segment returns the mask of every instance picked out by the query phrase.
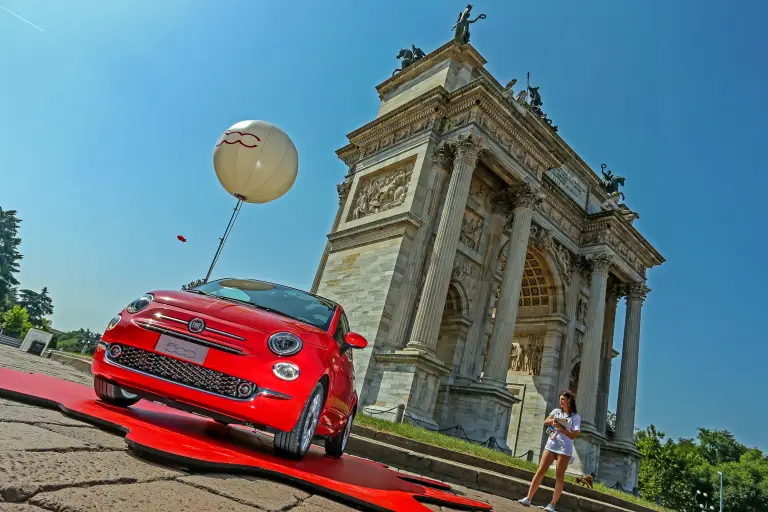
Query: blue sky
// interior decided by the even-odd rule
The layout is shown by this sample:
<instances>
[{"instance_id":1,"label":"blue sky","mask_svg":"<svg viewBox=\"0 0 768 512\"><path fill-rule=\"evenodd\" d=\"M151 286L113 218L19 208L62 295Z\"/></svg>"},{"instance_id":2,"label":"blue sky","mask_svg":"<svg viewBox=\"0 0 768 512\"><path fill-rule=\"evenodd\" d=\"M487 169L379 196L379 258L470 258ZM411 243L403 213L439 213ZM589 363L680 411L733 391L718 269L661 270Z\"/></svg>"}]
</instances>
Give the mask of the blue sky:
<instances>
[{"instance_id":1,"label":"blue sky","mask_svg":"<svg viewBox=\"0 0 768 512\"><path fill-rule=\"evenodd\" d=\"M268 119L288 132L299 150L300 172L294 188L273 204L245 206L214 274L265 278L309 289L337 206L335 186L346 172L334 151L346 143L346 134L374 118L379 104L375 89L398 66L397 51L414 43L428 53L448 41L461 1L326 2L170 0L0 0L0 4L45 30L49 36L0 9L0 207L18 210L22 221L21 286L34 289L48 286L55 304L54 327L99 329L128 302L148 289L178 286L204 275L235 202L219 186L211 166L212 147L221 132L240 119ZM472 41L501 83L530 73L559 132L594 170L602 163L626 178L627 203L642 214L636 225L669 261L648 274L652 291L643 310L637 425L653 424L673 436L694 436L697 427L731 429L742 442L768 450L768 430L754 427L768 421L762 388L757 386L768 358L762 296L768 282L766 229L761 217L767 179L763 151L768 82L762 58L768 51L764 28L768 3L759 1L678 0L674 2L554 1L526 3L497 0L475 3L474 11L489 16L472 27ZM620 360L614 362L611 408L615 410ZM621 349L624 307L622 302L616 327L616 348Z\"/></svg>"}]
</instances>

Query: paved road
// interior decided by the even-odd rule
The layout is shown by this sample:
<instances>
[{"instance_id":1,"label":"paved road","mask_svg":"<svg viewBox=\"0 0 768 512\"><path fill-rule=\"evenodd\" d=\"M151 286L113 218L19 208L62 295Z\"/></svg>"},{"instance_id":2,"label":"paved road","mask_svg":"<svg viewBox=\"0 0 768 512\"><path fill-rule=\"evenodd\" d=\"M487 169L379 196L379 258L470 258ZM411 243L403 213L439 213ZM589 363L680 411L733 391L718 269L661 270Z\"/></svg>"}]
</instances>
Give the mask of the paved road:
<instances>
[{"instance_id":1,"label":"paved road","mask_svg":"<svg viewBox=\"0 0 768 512\"><path fill-rule=\"evenodd\" d=\"M221 474L195 474L151 463L137 458L129 452L122 438L70 418L58 412L0 399L0 512L43 512L47 510L74 512L134 512L144 510L156 512L213 511L251 512L256 511L278 511L309 512L313 511L344 512L356 510L318 495L313 495L288 485L256 477ZM10 347L0 346L0 366L23 371L34 371L89 385L92 381L90 376L55 361L23 353ZM453 485L458 493L491 503L497 512L519 512L525 509L513 501ZM430 506L431 510L447 512L451 509Z\"/></svg>"}]
</instances>

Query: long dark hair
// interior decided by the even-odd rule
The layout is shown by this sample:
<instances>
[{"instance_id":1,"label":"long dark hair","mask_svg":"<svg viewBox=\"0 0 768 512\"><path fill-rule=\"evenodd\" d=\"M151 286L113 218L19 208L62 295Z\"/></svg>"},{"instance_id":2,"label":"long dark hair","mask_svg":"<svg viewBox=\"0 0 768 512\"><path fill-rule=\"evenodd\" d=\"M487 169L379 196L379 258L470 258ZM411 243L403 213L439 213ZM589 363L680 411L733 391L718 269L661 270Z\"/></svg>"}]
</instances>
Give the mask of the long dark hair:
<instances>
[{"instance_id":1,"label":"long dark hair","mask_svg":"<svg viewBox=\"0 0 768 512\"><path fill-rule=\"evenodd\" d=\"M577 408L575 398L575 393L567 389L562 391L559 396L564 396L568 402L569 410L569 414L577 414Z\"/></svg>"}]
</instances>

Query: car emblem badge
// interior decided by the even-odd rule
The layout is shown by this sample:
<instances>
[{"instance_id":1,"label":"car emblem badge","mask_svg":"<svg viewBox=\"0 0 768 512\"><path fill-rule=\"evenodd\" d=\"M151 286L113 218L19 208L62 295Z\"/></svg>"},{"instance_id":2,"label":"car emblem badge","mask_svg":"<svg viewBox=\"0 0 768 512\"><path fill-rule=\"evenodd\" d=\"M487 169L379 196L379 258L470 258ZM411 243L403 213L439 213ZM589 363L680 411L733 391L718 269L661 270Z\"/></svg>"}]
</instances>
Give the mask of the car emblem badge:
<instances>
[{"instance_id":1,"label":"car emblem badge","mask_svg":"<svg viewBox=\"0 0 768 512\"><path fill-rule=\"evenodd\" d=\"M189 322L188 327L189 331L193 333L201 333L205 328L205 323L202 319L198 318L194 318Z\"/></svg>"}]
</instances>

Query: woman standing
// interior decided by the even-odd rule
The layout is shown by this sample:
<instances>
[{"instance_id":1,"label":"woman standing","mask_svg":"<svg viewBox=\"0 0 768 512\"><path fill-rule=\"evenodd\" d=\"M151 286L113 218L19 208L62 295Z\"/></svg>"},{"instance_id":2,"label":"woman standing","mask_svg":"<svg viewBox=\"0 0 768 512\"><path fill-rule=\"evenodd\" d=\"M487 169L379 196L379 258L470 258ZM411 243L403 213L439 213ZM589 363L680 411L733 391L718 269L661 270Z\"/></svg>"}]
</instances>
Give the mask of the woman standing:
<instances>
[{"instance_id":1,"label":"woman standing","mask_svg":"<svg viewBox=\"0 0 768 512\"><path fill-rule=\"evenodd\" d=\"M547 431L549 435L538 469L529 487L528 495L518 502L525 506L530 506L532 499L553 461L557 460L556 467L556 484L551 502L544 510L548 512L556 512L554 507L562 493L566 468L573 458L573 441L580 433L581 420L576 407L575 396L571 391L567 390L562 392L559 398L560 407L552 411L544 423L547 427Z\"/></svg>"}]
</instances>

